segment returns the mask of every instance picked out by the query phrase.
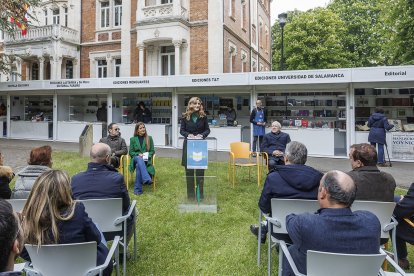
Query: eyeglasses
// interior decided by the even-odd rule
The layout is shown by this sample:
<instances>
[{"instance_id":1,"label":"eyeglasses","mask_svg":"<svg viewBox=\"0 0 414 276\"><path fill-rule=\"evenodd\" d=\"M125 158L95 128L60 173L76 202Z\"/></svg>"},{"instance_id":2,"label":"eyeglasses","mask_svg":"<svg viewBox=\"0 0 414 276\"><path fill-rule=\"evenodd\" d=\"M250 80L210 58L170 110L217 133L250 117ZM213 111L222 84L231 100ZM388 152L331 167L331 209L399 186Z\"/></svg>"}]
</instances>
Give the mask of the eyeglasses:
<instances>
[{"instance_id":1,"label":"eyeglasses","mask_svg":"<svg viewBox=\"0 0 414 276\"><path fill-rule=\"evenodd\" d=\"M120 130L119 128L117 128L113 130L117 131L121 131Z\"/></svg>"}]
</instances>

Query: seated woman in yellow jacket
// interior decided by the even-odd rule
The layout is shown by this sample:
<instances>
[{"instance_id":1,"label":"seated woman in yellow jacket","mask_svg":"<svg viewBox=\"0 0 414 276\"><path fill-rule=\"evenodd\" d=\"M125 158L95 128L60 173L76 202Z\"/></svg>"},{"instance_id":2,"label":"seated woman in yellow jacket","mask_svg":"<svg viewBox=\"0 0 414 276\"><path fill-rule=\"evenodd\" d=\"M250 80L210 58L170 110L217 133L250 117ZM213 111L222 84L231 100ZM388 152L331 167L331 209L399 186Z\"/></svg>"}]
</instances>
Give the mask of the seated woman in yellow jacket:
<instances>
[{"instance_id":1,"label":"seated woman in yellow jacket","mask_svg":"<svg viewBox=\"0 0 414 276\"><path fill-rule=\"evenodd\" d=\"M132 161L129 168L132 173L136 168L136 178L134 186L134 195L141 195L143 192L142 185L145 184L152 185L152 176L155 175L155 169L152 163L152 157L155 153L153 140L151 136L149 136L146 130L144 122L137 122L134 132L134 136L130 138L130 147L129 152Z\"/></svg>"}]
</instances>

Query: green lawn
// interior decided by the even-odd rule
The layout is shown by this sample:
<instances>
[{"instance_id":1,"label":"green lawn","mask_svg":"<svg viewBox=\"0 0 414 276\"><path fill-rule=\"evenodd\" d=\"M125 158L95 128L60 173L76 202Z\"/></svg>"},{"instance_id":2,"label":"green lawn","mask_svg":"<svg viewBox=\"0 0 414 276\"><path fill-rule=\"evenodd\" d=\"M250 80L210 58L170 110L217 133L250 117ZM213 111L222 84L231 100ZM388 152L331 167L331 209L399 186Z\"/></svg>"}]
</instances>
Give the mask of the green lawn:
<instances>
[{"instance_id":1,"label":"green lawn","mask_svg":"<svg viewBox=\"0 0 414 276\"><path fill-rule=\"evenodd\" d=\"M247 169L237 169L237 184L233 190L227 180L227 163L216 163L209 166L210 175L217 175L217 178L209 178L212 183L207 184L216 188L217 193L218 213L192 213L182 214L178 212L178 205L185 194L185 187L184 171L179 159L157 158L157 188L154 193L152 187L144 186L144 195L137 197L132 192L133 188L129 187L131 199L136 199L139 212L137 224L138 245L137 260L130 259L127 264L128 275L265 275L267 271L267 242L262 248L262 259L261 266L257 267L257 239L250 233L249 224L257 223L258 215L257 203L262 187L258 189L254 173L251 180L248 179ZM77 153L55 152L53 156L53 168L66 170L71 176L85 169L89 158L80 158ZM274 275L277 274L277 259L273 256ZM411 249L409 260L414 261L414 257ZM398 194L405 194L404 190L398 189Z\"/></svg>"}]
</instances>

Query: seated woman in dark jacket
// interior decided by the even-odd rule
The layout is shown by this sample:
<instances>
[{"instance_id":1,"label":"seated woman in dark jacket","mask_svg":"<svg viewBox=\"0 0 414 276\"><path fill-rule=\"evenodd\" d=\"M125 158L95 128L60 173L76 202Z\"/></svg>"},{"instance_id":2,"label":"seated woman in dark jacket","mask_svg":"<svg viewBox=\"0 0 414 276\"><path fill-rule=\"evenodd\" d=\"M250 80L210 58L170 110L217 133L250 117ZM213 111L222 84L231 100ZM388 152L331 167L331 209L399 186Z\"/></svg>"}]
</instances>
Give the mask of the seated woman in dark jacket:
<instances>
[{"instance_id":1,"label":"seated woman in dark jacket","mask_svg":"<svg viewBox=\"0 0 414 276\"><path fill-rule=\"evenodd\" d=\"M9 184L13 178L14 174L11 167L7 166L3 166L4 158L0 151L0 198L6 199L10 199L11 195L11 190L9 186Z\"/></svg>"},{"instance_id":2,"label":"seated woman in dark jacket","mask_svg":"<svg viewBox=\"0 0 414 276\"><path fill-rule=\"evenodd\" d=\"M25 237L25 243L33 244L39 246L47 244L58 244L79 243L92 241L96 241L97 245L97 265L103 264L108 254L108 249L102 240L102 235L85 211L85 206L81 203L76 203L72 198L69 175L65 172L58 170L50 170L43 173L38 177L22 212L25 218L23 226ZM112 262L104 271L104 275L110 275L112 271ZM21 256L26 260L30 260L29 256L24 249Z\"/></svg>"}]
</instances>

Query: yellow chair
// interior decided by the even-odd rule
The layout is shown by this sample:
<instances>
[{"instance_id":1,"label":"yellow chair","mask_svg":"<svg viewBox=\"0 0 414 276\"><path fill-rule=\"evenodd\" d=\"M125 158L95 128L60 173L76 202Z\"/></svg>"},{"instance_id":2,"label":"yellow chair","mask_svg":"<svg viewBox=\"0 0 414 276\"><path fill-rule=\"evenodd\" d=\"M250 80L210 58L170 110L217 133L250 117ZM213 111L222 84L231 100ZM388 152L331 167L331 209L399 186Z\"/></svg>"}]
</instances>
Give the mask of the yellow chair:
<instances>
[{"instance_id":1,"label":"yellow chair","mask_svg":"<svg viewBox=\"0 0 414 276\"><path fill-rule=\"evenodd\" d=\"M126 155L122 155L120 161L120 166L118 170L124 177L125 184L127 188L128 191L129 189L129 183L131 183L133 179L133 172L131 172L129 171L129 167L131 160L130 155L128 154ZM153 189L155 192L156 188L156 175L154 175L152 179L153 185ZM152 158L152 163L155 169L156 159L156 154L154 154Z\"/></svg>"},{"instance_id":2,"label":"yellow chair","mask_svg":"<svg viewBox=\"0 0 414 276\"><path fill-rule=\"evenodd\" d=\"M233 189L235 185L235 172L236 174L235 167L249 167L249 180L251 176L251 167L257 167L257 179L258 187L260 186L261 174L260 172L261 168L259 160L259 154L256 154L255 161L251 158L253 153L250 150L250 144L243 142L235 142L230 144L229 162L228 181L232 180ZM238 162L243 161L245 162Z\"/></svg>"}]
</instances>

